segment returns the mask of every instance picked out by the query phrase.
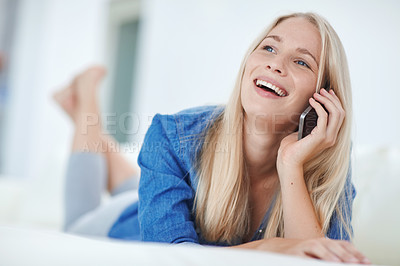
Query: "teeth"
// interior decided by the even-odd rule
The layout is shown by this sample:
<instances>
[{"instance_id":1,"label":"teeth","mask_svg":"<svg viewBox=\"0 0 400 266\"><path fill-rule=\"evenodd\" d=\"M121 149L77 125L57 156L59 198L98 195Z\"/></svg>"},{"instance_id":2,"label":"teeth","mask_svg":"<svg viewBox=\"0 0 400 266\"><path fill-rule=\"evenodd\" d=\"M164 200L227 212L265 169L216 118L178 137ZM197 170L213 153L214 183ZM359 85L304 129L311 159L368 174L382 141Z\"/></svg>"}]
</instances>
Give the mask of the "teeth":
<instances>
[{"instance_id":1,"label":"teeth","mask_svg":"<svg viewBox=\"0 0 400 266\"><path fill-rule=\"evenodd\" d=\"M257 79L256 82L256 84L257 86L262 85L271 89L275 91L278 95L282 97L286 96L285 92L283 90L276 86L268 82L261 80Z\"/></svg>"}]
</instances>

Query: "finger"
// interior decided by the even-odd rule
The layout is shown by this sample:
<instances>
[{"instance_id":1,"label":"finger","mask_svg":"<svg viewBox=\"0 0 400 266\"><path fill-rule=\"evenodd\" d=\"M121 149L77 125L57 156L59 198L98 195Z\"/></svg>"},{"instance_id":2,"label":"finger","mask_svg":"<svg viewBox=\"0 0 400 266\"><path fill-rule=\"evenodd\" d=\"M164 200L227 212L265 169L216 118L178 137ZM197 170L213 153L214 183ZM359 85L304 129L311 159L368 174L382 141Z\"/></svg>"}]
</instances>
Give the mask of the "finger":
<instances>
[{"instance_id":1,"label":"finger","mask_svg":"<svg viewBox=\"0 0 400 266\"><path fill-rule=\"evenodd\" d=\"M314 93L314 97L319 103L323 105L327 111L329 116L328 120L328 124L330 122L331 118L335 116L340 116L339 111L335 104L329 98L324 95L318 94L319 93Z\"/></svg>"},{"instance_id":2,"label":"finger","mask_svg":"<svg viewBox=\"0 0 400 266\"><path fill-rule=\"evenodd\" d=\"M342 105L340 100L335 94L333 89L329 90L329 92L323 88L320 90L320 94L328 98L338 109L342 109Z\"/></svg>"},{"instance_id":3,"label":"finger","mask_svg":"<svg viewBox=\"0 0 400 266\"><path fill-rule=\"evenodd\" d=\"M347 248L338 241L328 241L330 242L326 242L326 247L339 258L342 262L351 263L361 263L361 260L353 254L353 252L348 248Z\"/></svg>"},{"instance_id":4,"label":"finger","mask_svg":"<svg viewBox=\"0 0 400 266\"><path fill-rule=\"evenodd\" d=\"M370 262L368 258L363 254L351 243L347 241L340 241L340 244L346 249L350 252L351 252L353 256L354 256L362 263L366 264L370 264Z\"/></svg>"},{"instance_id":5,"label":"finger","mask_svg":"<svg viewBox=\"0 0 400 266\"><path fill-rule=\"evenodd\" d=\"M333 89L331 89L328 94L329 94L337 101L334 101L334 102L338 108L341 114L343 121L346 115L346 111L344 109L340 99L338 97L335 93Z\"/></svg>"},{"instance_id":6,"label":"finger","mask_svg":"<svg viewBox=\"0 0 400 266\"><path fill-rule=\"evenodd\" d=\"M340 105L340 102L339 102L331 95L324 90L322 89L320 94L318 93L314 93L314 95L313 95L317 101L324 105L324 106L327 110L330 116L333 112L333 114L340 114L340 110L341 108L342 110L341 105L339 109L337 105Z\"/></svg>"},{"instance_id":7,"label":"finger","mask_svg":"<svg viewBox=\"0 0 400 266\"><path fill-rule=\"evenodd\" d=\"M339 258L327 248L323 245L322 246L321 241L313 241L304 246L304 252L307 256L324 260L335 262L341 262L340 258Z\"/></svg>"},{"instance_id":8,"label":"finger","mask_svg":"<svg viewBox=\"0 0 400 266\"><path fill-rule=\"evenodd\" d=\"M341 118L341 121L343 121L345 116L345 111L340 100L336 95L333 89L331 89L328 93L326 90L322 89L322 93L325 97L329 98L332 102L336 106L338 111Z\"/></svg>"},{"instance_id":9,"label":"finger","mask_svg":"<svg viewBox=\"0 0 400 266\"><path fill-rule=\"evenodd\" d=\"M310 98L309 102L311 106L315 109L318 116L317 122L317 126L316 127L318 131L325 132L326 130L327 125L328 121L328 115L320 103L318 103L315 99L311 98ZM325 137L324 135L323 137Z\"/></svg>"},{"instance_id":10,"label":"finger","mask_svg":"<svg viewBox=\"0 0 400 266\"><path fill-rule=\"evenodd\" d=\"M327 94L334 98L335 99L334 103L336 104L338 108L343 108L343 106L340 99L339 98L336 94L334 90L332 88Z\"/></svg>"},{"instance_id":11,"label":"finger","mask_svg":"<svg viewBox=\"0 0 400 266\"><path fill-rule=\"evenodd\" d=\"M333 103L332 100L337 101L330 95L324 90L322 90L324 95L322 95L315 93L314 96L317 100L325 106L329 113L328 120L326 141L332 144L333 145L336 139L336 137L344 119L344 112L342 108L337 108L336 104ZM340 105L340 102L336 103ZM325 96L328 95L329 97Z\"/></svg>"},{"instance_id":12,"label":"finger","mask_svg":"<svg viewBox=\"0 0 400 266\"><path fill-rule=\"evenodd\" d=\"M334 92L334 90L332 89L328 92L324 89L321 90L322 95L326 97L331 100L331 101L336 107L339 112L339 114L342 120L344 120L345 115L345 111L342 105L340 100L336 95Z\"/></svg>"}]
</instances>

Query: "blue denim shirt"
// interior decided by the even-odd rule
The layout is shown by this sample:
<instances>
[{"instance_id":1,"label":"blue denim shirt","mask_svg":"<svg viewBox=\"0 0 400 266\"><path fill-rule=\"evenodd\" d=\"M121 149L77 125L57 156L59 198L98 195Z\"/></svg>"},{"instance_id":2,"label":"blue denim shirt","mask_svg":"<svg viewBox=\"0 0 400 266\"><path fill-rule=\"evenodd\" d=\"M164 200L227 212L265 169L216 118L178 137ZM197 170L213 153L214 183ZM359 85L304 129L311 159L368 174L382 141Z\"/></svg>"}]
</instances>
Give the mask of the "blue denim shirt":
<instances>
[{"instance_id":1,"label":"blue denim shirt","mask_svg":"<svg viewBox=\"0 0 400 266\"><path fill-rule=\"evenodd\" d=\"M123 239L173 243L179 243L188 242L201 244L226 246L226 243L211 243L204 240L200 231L196 226L193 211L194 198L197 187L197 179L195 164L196 156L204 141L204 131L222 111L222 107L210 106L203 106L182 111L173 115L156 115L146 134L143 145L138 158L138 163L141 169L141 176L139 186L139 201L132 204L124 211L109 231L110 237ZM335 212L330 222L330 227L326 237L340 240L340 231L342 227ZM356 192L350 181L351 172L349 172L345 188L346 194L346 207L351 215L352 203ZM254 234L252 241L262 239L269 217L269 209L258 229ZM237 240L234 244L241 244L241 240ZM344 239L350 239L345 234Z\"/></svg>"}]
</instances>

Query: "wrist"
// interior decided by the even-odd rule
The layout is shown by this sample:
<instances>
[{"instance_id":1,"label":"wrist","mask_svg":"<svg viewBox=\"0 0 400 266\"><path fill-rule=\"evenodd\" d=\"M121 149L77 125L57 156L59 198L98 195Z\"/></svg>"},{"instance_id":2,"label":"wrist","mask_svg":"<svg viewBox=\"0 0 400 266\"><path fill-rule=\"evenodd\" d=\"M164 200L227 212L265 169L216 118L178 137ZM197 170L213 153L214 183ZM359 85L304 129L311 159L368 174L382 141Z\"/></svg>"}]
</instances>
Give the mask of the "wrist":
<instances>
[{"instance_id":1,"label":"wrist","mask_svg":"<svg viewBox=\"0 0 400 266\"><path fill-rule=\"evenodd\" d=\"M295 176L299 175L303 176L303 168L304 170L303 164L293 163L281 163L283 164L278 164L277 166L279 177L282 178L286 176Z\"/></svg>"},{"instance_id":2,"label":"wrist","mask_svg":"<svg viewBox=\"0 0 400 266\"><path fill-rule=\"evenodd\" d=\"M277 166L278 170L279 168L283 170L288 170L303 169L304 161L299 158L295 158L298 156L291 156L285 155L278 153L277 162Z\"/></svg>"},{"instance_id":3,"label":"wrist","mask_svg":"<svg viewBox=\"0 0 400 266\"><path fill-rule=\"evenodd\" d=\"M304 185L304 174L303 167L297 166L293 166L280 170L282 171L278 171L278 174L280 182L281 189L282 191L287 189L290 188L290 189L297 188L299 184Z\"/></svg>"}]
</instances>

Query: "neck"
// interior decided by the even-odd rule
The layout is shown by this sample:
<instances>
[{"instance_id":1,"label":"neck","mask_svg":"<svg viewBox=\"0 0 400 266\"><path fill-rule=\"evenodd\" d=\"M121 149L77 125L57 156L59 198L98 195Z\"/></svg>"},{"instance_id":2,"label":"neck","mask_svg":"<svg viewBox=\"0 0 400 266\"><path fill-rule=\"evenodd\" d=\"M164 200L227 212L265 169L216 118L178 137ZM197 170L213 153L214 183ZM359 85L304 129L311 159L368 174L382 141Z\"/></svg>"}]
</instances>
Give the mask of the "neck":
<instances>
[{"instance_id":1,"label":"neck","mask_svg":"<svg viewBox=\"0 0 400 266\"><path fill-rule=\"evenodd\" d=\"M250 179L250 183L256 183L262 181L268 181L265 179L273 179L277 178L276 162L278 150L280 146L281 141L286 135L275 132L273 123L267 119L259 119L245 116L244 125L244 147L246 166Z\"/></svg>"}]
</instances>

